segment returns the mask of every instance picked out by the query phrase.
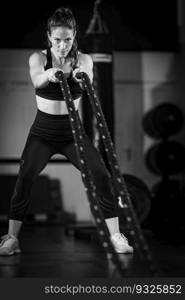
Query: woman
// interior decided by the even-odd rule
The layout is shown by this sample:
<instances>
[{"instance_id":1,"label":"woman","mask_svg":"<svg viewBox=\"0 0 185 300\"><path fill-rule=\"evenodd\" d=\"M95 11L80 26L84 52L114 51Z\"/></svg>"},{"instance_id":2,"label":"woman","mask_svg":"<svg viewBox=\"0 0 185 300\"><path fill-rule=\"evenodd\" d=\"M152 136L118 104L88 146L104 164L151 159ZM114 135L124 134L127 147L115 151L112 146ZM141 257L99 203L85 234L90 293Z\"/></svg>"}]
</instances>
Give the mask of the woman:
<instances>
[{"instance_id":1,"label":"woman","mask_svg":"<svg viewBox=\"0 0 185 300\"><path fill-rule=\"evenodd\" d=\"M76 74L81 71L87 73L92 83L93 79L93 62L89 55L79 52L77 48L76 35L76 22L70 9L62 7L56 10L52 16L48 19L47 28L47 34L49 45L48 49L34 53L29 57L30 75L35 91L37 107L38 108L36 117L31 127L27 141L21 157L19 173L14 192L11 201L8 234L2 237L2 241L0 245L0 255L10 255L21 252L18 237L29 202L29 196L32 185L35 179L44 168L53 154L59 153L65 156L80 170L80 167L72 133L68 111L65 102L63 98L58 80L54 75L58 70L62 70L66 76L71 92L76 110L78 110L79 103L82 95L81 81L76 78ZM117 204L114 199L110 186L110 176L100 155L87 136L85 135L84 139L86 159L92 172L97 189L101 197L100 206L107 225L112 243L118 253L132 253L133 249L128 243L127 239L119 230L119 224L117 214Z\"/></svg>"}]
</instances>

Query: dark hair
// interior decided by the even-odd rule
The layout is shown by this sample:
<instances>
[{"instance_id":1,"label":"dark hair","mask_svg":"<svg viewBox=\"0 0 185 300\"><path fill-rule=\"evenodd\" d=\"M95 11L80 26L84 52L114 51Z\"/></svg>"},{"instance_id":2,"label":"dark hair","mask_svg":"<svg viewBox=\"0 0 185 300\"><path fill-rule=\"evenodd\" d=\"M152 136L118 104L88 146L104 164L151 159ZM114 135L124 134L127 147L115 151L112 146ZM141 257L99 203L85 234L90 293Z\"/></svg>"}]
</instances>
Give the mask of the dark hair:
<instances>
[{"instance_id":1,"label":"dark hair","mask_svg":"<svg viewBox=\"0 0 185 300\"><path fill-rule=\"evenodd\" d=\"M54 27L66 27L72 30L76 34L77 30L77 26L76 21L72 12L70 8L62 7L60 7L50 16L47 22L47 31L50 35L51 33L51 28ZM73 65L75 66L77 62L78 54L78 46L76 36L75 34L75 36L72 47L67 57L69 58L73 58ZM48 41L50 47L50 42L48 39Z\"/></svg>"}]
</instances>

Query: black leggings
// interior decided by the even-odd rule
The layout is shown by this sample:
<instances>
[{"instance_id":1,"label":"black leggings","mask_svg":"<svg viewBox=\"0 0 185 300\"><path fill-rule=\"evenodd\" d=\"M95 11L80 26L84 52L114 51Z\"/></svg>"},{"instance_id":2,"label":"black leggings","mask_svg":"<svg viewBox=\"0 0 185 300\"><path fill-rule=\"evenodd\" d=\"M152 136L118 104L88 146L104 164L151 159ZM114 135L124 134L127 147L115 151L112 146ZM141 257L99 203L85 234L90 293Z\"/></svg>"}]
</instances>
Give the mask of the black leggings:
<instances>
[{"instance_id":1,"label":"black leggings","mask_svg":"<svg viewBox=\"0 0 185 300\"><path fill-rule=\"evenodd\" d=\"M30 133L21 157L19 173L11 201L9 219L24 221L26 211L29 204L29 197L31 188L34 181L47 164L52 155L59 153L67 157L72 164L78 169L80 170L79 160L76 151L74 140L63 142L49 141L37 135ZM111 218L117 216L117 203L114 198L112 193L111 178L102 158L97 150L93 145L87 135L84 136L85 153L87 160L100 196L100 205L104 218Z\"/></svg>"}]
</instances>

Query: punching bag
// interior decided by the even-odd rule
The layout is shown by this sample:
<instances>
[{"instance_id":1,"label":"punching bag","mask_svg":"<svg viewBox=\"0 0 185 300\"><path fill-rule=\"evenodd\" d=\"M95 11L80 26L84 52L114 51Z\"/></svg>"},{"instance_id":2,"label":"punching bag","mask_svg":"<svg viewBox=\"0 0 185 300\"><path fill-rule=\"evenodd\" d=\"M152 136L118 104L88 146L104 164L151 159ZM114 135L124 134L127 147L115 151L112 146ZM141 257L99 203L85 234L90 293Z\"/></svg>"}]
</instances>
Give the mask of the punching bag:
<instances>
[{"instance_id":1,"label":"punching bag","mask_svg":"<svg viewBox=\"0 0 185 300\"><path fill-rule=\"evenodd\" d=\"M92 56L93 64L93 71L94 75L93 84L97 96L98 96L107 124L112 139L114 142L114 112L113 89L113 54L112 39L107 28L105 24L101 18L98 11L98 6L100 3L100 1L96 1L95 3L93 16L90 22L89 26L81 43L82 51ZM95 147L101 152L102 156L105 160L106 165L107 164L105 154L103 152L101 138L98 130L97 129L97 123L87 99L87 95L84 94L82 106L83 116L83 121L84 127L88 135L92 141Z\"/></svg>"}]
</instances>

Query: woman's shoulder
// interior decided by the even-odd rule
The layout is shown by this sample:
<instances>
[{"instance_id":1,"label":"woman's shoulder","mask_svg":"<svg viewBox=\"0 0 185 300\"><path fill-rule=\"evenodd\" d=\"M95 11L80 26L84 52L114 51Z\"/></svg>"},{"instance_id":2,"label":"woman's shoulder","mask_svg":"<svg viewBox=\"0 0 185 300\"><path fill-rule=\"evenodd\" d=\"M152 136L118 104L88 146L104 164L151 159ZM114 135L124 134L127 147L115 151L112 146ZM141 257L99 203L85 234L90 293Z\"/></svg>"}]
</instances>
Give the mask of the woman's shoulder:
<instances>
[{"instance_id":1,"label":"woman's shoulder","mask_svg":"<svg viewBox=\"0 0 185 300\"><path fill-rule=\"evenodd\" d=\"M78 51L78 63L81 64L85 64L92 65L93 63L93 61L91 55L89 55L89 54Z\"/></svg>"},{"instance_id":2,"label":"woman's shoulder","mask_svg":"<svg viewBox=\"0 0 185 300\"><path fill-rule=\"evenodd\" d=\"M47 51L45 50L39 50L34 52L30 55L29 60L30 63L35 62L39 62L45 64L45 63L47 59Z\"/></svg>"}]
</instances>

